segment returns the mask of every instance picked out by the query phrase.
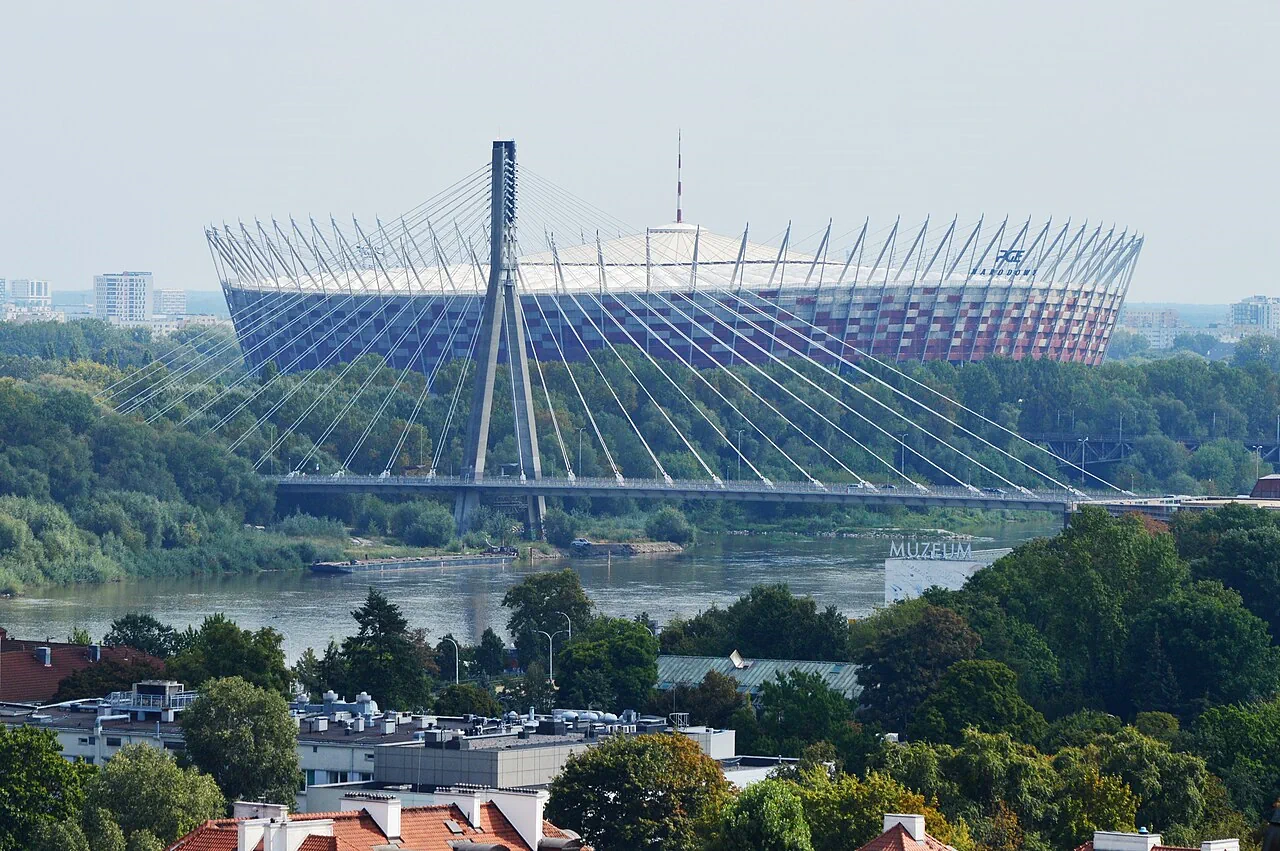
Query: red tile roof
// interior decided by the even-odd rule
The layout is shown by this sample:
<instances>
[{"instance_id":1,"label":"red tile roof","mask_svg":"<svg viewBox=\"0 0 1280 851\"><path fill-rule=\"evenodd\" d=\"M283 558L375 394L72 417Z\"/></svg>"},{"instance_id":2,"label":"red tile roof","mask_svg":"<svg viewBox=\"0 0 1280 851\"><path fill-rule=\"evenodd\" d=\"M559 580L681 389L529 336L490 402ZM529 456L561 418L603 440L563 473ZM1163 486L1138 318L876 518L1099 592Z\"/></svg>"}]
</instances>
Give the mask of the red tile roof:
<instances>
[{"instance_id":1,"label":"red tile roof","mask_svg":"<svg viewBox=\"0 0 1280 851\"><path fill-rule=\"evenodd\" d=\"M453 851L450 843L462 840L503 843L513 851L533 851L494 803L482 803L482 831L472 827L459 807L453 804L402 808L400 845L415 851ZM367 812L361 811L296 814L289 817L294 821L333 819L333 837L308 837L299 851L367 851L387 843L388 839ZM206 822L169 847L168 851L235 851L237 844L237 819L223 819ZM565 836L563 831L544 821L544 834L551 837ZM455 834L445 823L446 819L454 821L463 832Z\"/></svg>"},{"instance_id":2,"label":"red tile roof","mask_svg":"<svg viewBox=\"0 0 1280 851\"><path fill-rule=\"evenodd\" d=\"M89 647L66 643L9 639L0 629L0 701L27 703L37 703L49 701L56 692L62 679L95 663L89 659ZM131 647L100 647L101 659L124 664L132 662L147 662L163 670L164 661ZM45 666L36 658L36 648L49 647L51 651L51 665Z\"/></svg>"},{"instance_id":3,"label":"red tile roof","mask_svg":"<svg viewBox=\"0 0 1280 851\"><path fill-rule=\"evenodd\" d=\"M934 838L926 833L923 841L914 839L905 827L901 824L897 824L862 847L858 851L953 851L950 846Z\"/></svg>"}]
</instances>

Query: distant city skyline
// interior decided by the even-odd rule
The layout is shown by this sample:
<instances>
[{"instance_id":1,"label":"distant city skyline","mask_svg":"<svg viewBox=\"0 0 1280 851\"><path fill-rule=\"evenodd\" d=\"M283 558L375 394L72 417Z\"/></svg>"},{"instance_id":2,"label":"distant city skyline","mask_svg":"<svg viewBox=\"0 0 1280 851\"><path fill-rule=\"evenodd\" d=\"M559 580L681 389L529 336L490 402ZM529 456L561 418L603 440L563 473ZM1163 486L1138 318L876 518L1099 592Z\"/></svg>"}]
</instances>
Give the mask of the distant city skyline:
<instances>
[{"instance_id":1,"label":"distant city skyline","mask_svg":"<svg viewBox=\"0 0 1280 851\"><path fill-rule=\"evenodd\" d=\"M1260 0L1051 4L982 0L965 4L646 4L642 15L625 4L429 6L393 1L365 7L228 3L216 11L150 1L120 7L23 5L8 10L0 73L24 83L0 93L0 116L23 132L7 134L0 175L11 203L0 209L0 259L14 271L52 281L55 289L88 288L101 269L147 267L169 288L212 291L218 286L201 231L206 224L289 216L393 218L485 162L491 139L515 137L524 165L639 229L675 218L675 132L684 130L684 218L719 232L773 234L794 220L796 233L818 232L834 216L836 233L874 222L1030 215L1116 224L1147 236L1130 300L1224 303L1278 291L1271 237L1280 168L1268 149L1278 121L1265 106L1280 75L1280 6ZM46 61L52 43L63 60Z\"/></svg>"}]
</instances>

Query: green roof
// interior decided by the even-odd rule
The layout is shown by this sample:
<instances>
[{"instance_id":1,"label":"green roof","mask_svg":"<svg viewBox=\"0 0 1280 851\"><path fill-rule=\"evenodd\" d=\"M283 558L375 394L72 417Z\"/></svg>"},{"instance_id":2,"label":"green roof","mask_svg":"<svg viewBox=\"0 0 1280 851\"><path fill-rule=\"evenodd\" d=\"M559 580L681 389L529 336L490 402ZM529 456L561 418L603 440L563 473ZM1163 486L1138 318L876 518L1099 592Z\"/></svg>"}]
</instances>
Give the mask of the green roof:
<instances>
[{"instance_id":1,"label":"green roof","mask_svg":"<svg viewBox=\"0 0 1280 851\"><path fill-rule=\"evenodd\" d=\"M742 659L743 667L738 667L730 657L659 655L658 660L658 689L666 690L678 685L695 686L701 683L709 671L715 671L737 680L739 691L755 695L759 694L765 682L774 681L778 674L786 675L793 671L820 675L829 687L850 699L855 699L862 691L856 675L857 667L854 663L767 659Z\"/></svg>"}]
</instances>

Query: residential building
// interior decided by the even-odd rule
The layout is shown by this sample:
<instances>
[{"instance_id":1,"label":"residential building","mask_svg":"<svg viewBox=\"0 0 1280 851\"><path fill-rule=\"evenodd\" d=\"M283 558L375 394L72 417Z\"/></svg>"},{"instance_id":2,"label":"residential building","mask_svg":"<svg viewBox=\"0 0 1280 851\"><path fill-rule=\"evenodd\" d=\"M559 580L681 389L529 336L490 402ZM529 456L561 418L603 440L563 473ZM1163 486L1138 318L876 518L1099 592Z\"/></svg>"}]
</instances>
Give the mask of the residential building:
<instances>
[{"instance_id":1,"label":"residential building","mask_svg":"<svg viewBox=\"0 0 1280 851\"><path fill-rule=\"evenodd\" d=\"M18 640L10 637L4 629L0 627L0 703L37 705L49 701L57 691L59 683L66 677L91 665L105 661L123 664L146 662L162 669L163 664L161 660L130 647L107 647L47 641Z\"/></svg>"},{"instance_id":2,"label":"residential building","mask_svg":"<svg viewBox=\"0 0 1280 851\"><path fill-rule=\"evenodd\" d=\"M1122 311L1119 322L1120 327L1143 336L1147 339L1149 347L1154 350L1167 350L1173 347L1174 339L1182 330L1179 314L1176 310L1148 310L1132 311L1126 308Z\"/></svg>"},{"instance_id":3,"label":"residential building","mask_svg":"<svg viewBox=\"0 0 1280 851\"><path fill-rule=\"evenodd\" d=\"M7 290L9 303L19 307L47 309L51 307L51 295L48 281L22 278L9 280Z\"/></svg>"},{"instance_id":4,"label":"residential building","mask_svg":"<svg viewBox=\"0 0 1280 851\"><path fill-rule=\"evenodd\" d=\"M0 277L0 305L6 304L8 300L8 283L6 279Z\"/></svg>"},{"instance_id":5,"label":"residential building","mask_svg":"<svg viewBox=\"0 0 1280 851\"><path fill-rule=\"evenodd\" d=\"M1230 321L1234 334L1238 337L1261 334L1271 336L1280 335L1280 298L1273 298L1261 295L1256 295L1230 305Z\"/></svg>"},{"instance_id":6,"label":"residential building","mask_svg":"<svg viewBox=\"0 0 1280 851\"><path fill-rule=\"evenodd\" d=\"M35 322L63 322L67 319L65 312L46 306L22 306L11 304L0 304L0 320L16 324L27 324Z\"/></svg>"},{"instance_id":7,"label":"residential building","mask_svg":"<svg viewBox=\"0 0 1280 851\"><path fill-rule=\"evenodd\" d=\"M187 296L185 290L165 288L155 290L153 300L154 314L168 316L178 316L185 315L187 311Z\"/></svg>"},{"instance_id":8,"label":"residential building","mask_svg":"<svg viewBox=\"0 0 1280 851\"><path fill-rule=\"evenodd\" d=\"M290 813L285 805L238 802L233 805L233 818L208 821L169 846L169 851L245 851L256 848L271 851L380 851L391 848L411 848L415 851L502 851L577 851L586 847L575 833L558 828L543 817L548 793L474 788L438 789L427 806L407 806L395 795L351 792L341 797L335 810L323 813Z\"/></svg>"},{"instance_id":9,"label":"residential building","mask_svg":"<svg viewBox=\"0 0 1280 851\"><path fill-rule=\"evenodd\" d=\"M137 272L126 271L96 275L94 279L94 294L95 314L98 318L120 324L144 324L152 317L152 274L148 272Z\"/></svg>"},{"instance_id":10,"label":"residential building","mask_svg":"<svg viewBox=\"0 0 1280 851\"><path fill-rule=\"evenodd\" d=\"M775 681L779 674L786 676L794 671L819 675L829 687L852 700L860 696L861 688L857 678L856 666L851 663L769 659L745 659L735 651L726 657L659 655L657 689L664 692L678 685L697 687L711 670L737 680L739 691L755 699L759 697L764 683Z\"/></svg>"}]
</instances>

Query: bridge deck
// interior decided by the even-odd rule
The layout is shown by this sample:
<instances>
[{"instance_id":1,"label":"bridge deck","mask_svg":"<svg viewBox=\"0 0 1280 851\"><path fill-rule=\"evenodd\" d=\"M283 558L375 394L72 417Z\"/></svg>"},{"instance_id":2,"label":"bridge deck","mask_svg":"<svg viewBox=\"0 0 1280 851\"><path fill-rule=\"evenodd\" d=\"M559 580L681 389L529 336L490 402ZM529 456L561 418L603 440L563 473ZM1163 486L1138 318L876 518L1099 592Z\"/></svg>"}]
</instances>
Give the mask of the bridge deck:
<instances>
[{"instance_id":1,"label":"bridge deck","mask_svg":"<svg viewBox=\"0 0 1280 851\"><path fill-rule=\"evenodd\" d=\"M613 479L551 478L524 481L513 477L489 477L478 479L444 476L297 476L287 477L264 477L275 483L279 491L297 493L371 493L378 494L448 492L471 490L498 495L581 497L618 497L671 499L712 499L769 502L790 502L864 505L868 506L945 507L1039 511L1065 513L1088 499L1062 491L1025 493L976 491L960 487L930 487L926 492L907 487L860 488L840 483L821 486L805 482L775 482L771 487L761 482L725 481L721 486L707 480L681 480L627 479L620 482Z\"/></svg>"}]
</instances>

